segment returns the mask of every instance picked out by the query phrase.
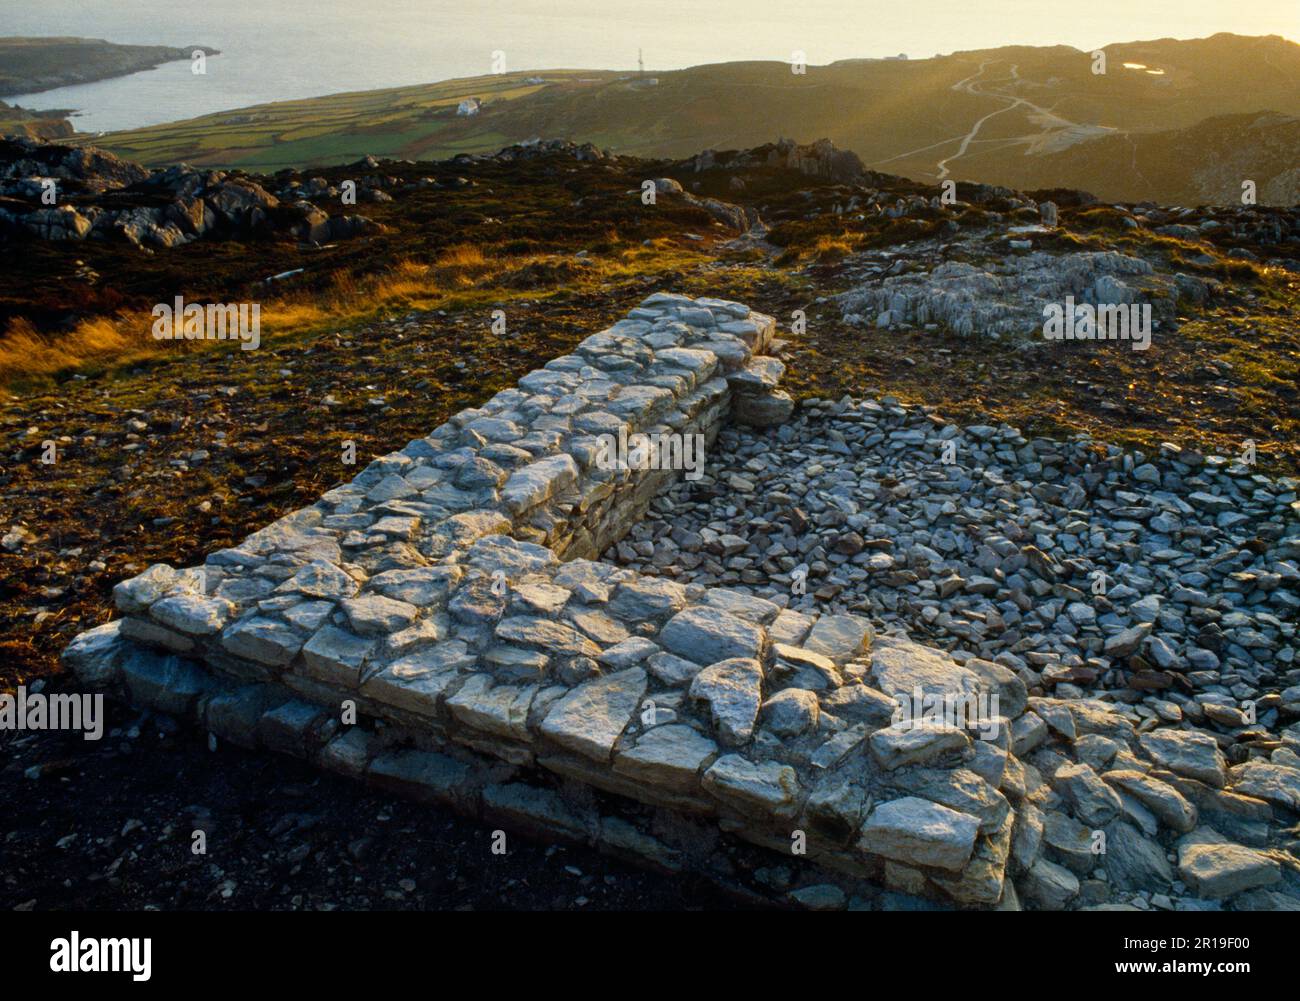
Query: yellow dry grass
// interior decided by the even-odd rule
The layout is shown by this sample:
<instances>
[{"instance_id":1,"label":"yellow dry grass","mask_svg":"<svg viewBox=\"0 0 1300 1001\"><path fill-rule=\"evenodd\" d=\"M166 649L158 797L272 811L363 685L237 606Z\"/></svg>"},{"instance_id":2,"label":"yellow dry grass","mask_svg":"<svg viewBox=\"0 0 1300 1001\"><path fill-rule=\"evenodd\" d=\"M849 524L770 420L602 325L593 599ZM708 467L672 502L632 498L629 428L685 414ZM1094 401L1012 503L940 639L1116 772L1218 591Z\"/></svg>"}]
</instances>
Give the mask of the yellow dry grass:
<instances>
[{"instance_id":1,"label":"yellow dry grass","mask_svg":"<svg viewBox=\"0 0 1300 1001\"><path fill-rule=\"evenodd\" d=\"M341 270L331 275L326 289L284 290L260 299L260 336L263 343L353 326L393 312L445 308L453 300L488 298L524 293L498 288L494 279L532 263L569 260L563 255L487 256L478 245L463 244L447 247L430 263L403 258L381 273L361 277ZM40 333L24 318L15 319L0 336L0 385L16 390L28 389L75 372L87 372L142 361L166 353L221 349L221 341L154 340L152 333L154 318L148 310L140 309L82 321L67 333ZM683 255L639 247L625 249L616 255L591 262L582 280L593 282L683 264Z\"/></svg>"},{"instance_id":2,"label":"yellow dry grass","mask_svg":"<svg viewBox=\"0 0 1300 1001\"><path fill-rule=\"evenodd\" d=\"M260 302L260 334L263 341L310 332L327 324L343 326L391 308L428 308L451 290L463 289L493 271L495 266L478 248L466 245L447 248L431 266L404 259L382 274L361 278L342 271L333 274L326 292L285 291ZM85 368L108 364L129 363L164 352L209 349L214 342L177 340L160 342L152 337L153 317L148 310L134 310L80 321L72 330L55 334L38 332L24 317L13 320L0 338L0 384L14 386L37 382Z\"/></svg>"},{"instance_id":3,"label":"yellow dry grass","mask_svg":"<svg viewBox=\"0 0 1300 1001\"><path fill-rule=\"evenodd\" d=\"M126 354L135 346L143 344L150 328L147 323L140 327L140 336L132 336L133 324L120 316L115 318L97 317L80 322L71 332L59 335L44 335L38 332L26 318L17 318L11 322L0 341L0 381L8 382L20 378L48 376L108 357Z\"/></svg>"}]
</instances>

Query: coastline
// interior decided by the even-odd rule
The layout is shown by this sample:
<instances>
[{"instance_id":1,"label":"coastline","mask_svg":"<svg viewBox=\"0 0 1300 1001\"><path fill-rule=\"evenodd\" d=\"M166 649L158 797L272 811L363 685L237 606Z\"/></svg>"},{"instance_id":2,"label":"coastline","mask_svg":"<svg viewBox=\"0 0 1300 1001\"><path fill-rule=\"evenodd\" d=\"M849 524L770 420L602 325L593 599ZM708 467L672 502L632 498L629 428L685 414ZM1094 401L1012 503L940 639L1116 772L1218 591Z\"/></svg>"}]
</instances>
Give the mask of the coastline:
<instances>
[{"instance_id":1,"label":"coastline","mask_svg":"<svg viewBox=\"0 0 1300 1001\"><path fill-rule=\"evenodd\" d=\"M20 103L23 98L63 88L99 82L153 69L171 62L189 60L195 51L202 51L206 57L220 54L220 50L206 45L177 46L127 45L100 39L73 37L18 37L0 39L0 100Z\"/></svg>"}]
</instances>

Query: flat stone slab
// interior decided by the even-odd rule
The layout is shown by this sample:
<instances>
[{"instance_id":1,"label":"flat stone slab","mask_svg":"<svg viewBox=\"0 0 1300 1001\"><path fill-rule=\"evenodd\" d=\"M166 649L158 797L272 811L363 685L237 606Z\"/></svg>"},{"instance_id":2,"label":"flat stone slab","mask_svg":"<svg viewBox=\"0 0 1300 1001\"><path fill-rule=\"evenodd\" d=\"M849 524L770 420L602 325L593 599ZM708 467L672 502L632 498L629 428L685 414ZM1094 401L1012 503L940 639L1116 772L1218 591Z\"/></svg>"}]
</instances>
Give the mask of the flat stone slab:
<instances>
[{"instance_id":1,"label":"flat stone slab","mask_svg":"<svg viewBox=\"0 0 1300 1001\"><path fill-rule=\"evenodd\" d=\"M755 658L762 655L765 637L761 627L731 614L710 607L684 609L667 622L658 640L668 651L701 664L710 664L733 658Z\"/></svg>"},{"instance_id":2,"label":"flat stone slab","mask_svg":"<svg viewBox=\"0 0 1300 1001\"><path fill-rule=\"evenodd\" d=\"M542 735L568 748L602 763L609 763L616 742L630 721L646 690L646 674L640 667L631 669L583 683L559 699L547 715L540 728Z\"/></svg>"},{"instance_id":3,"label":"flat stone slab","mask_svg":"<svg viewBox=\"0 0 1300 1001\"><path fill-rule=\"evenodd\" d=\"M869 650L874 637L874 630L867 619L854 615L827 615L819 618L807 638L804 645L812 651L823 654L839 665L858 659Z\"/></svg>"},{"instance_id":4,"label":"flat stone slab","mask_svg":"<svg viewBox=\"0 0 1300 1001\"><path fill-rule=\"evenodd\" d=\"M1281 880L1281 868L1279 862L1240 844L1188 844L1180 853L1178 872L1181 879L1203 896L1213 899L1228 897L1246 890L1273 885Z\"/></svg>"},{"instance_id":5,"label":"flat stone slab","mask_svg":"<svg viewBox=\"0 0 1300 1001\"><path fill-rule=\"evenodd\" d=\"M975 818L930 801L914 797L907 797L878 806L863 825L860 834L860 844L866 850L894 860L919 865L928 865L951 871L961 870L971 856L980 824Z\"/></svg>"},{"instance_id":6,"label":"flat stone slab","mask_svg":"<svg viewBox=\"0 0 1300 1001\"><path fill-rule=\"evenodd\" d=\"M1164 729L1143 735L1140 740L1143 749L1158 763L1169 770L1220 788L1227 784L1226 762L1216 742L1207 734Z\"/></svg>"},{"instance_id":7,"label":"flat stone slab","mask_svg":"<svg viewBox=\"0 0 1300 1001\"><path fill-rule=\"evenodd\" d=\"M702 670L693 678L689 691L690 698L707 703L713 724L725 743L734 746L746 744L752 736L762 699L763 672L761 662L750 658L732 658L717 662Z\"/></svg>"},{"instance_id":8,"label":"flat stone slab","mask_svg":"<svg viewBox=\"0 0 1300 1001\"><path fill-rule=\"evenodd\" d=\"M635 745L620 752L614 762L614 769L617 773L677 792L689 792L696 788L701 767L718 752L718 745L689 726L674 724L653 728L637 739Z\"/></svg>"}]
</instances>

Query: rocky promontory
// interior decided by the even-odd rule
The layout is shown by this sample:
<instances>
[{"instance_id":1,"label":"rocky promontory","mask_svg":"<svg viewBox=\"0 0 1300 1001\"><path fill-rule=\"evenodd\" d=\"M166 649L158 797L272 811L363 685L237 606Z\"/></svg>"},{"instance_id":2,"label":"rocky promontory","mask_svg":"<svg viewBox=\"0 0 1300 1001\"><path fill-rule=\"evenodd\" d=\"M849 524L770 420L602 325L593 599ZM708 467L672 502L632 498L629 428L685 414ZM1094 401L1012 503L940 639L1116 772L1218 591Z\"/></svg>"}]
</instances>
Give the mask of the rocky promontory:
<instances>
[{"instance_id":1,"label":"rocky promontory","mask_svg":"<svg viewBox=\"0 0 1300 1001\"><path fill-rule=\"evenodd\" d=\"M0 39L0 96L32 93L126 75L155 67L164 63L190 59L195 51L201 51L206 55L219 55L219 50L208 46L196 45L179 47L163 46L122 45L99 39L72 37L10 37Z\"/></svg>"}]
</instances>

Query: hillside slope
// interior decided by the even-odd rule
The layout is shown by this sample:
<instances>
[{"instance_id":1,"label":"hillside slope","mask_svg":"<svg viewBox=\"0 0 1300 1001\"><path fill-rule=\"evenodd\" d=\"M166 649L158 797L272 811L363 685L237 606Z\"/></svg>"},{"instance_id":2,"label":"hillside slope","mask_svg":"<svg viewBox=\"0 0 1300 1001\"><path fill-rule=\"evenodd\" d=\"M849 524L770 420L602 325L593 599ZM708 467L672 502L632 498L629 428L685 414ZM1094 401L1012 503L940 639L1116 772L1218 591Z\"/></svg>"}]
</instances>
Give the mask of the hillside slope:
<instances>
[{"instance_id":1,"label":"hillside slope","mask_svg":"<svg viewBox=\"0 0 1300 1001\"><path fill-rule=\"evenodd\" d=\"M680 158L703 148L745 148L784 134L805 142L824 136L858 153L869 167L933 183L946 178L1028 187L1073 186L1112 200L1206 201L1239 198L1241 179L1255 179L1263 204L1293 202L1294 143L1284 118L1300 117L1300 45L1276 36L1250 37L1221 34L1206 39L1130 42L1106 46L1106 73L1094 73L1092 55L1069 47L1013 47L956 53L925 60L849 60L794 73L784 62L741 62L701 66L645 78L588 71L506 75L276 104L110 136L98 142L121 155L156 165L183 159L206 165L263 169L347 162L367 152L418 159L487 150L533 137L565 137L635 155ZM486 99L481 115L457 118L453 105L467 95ZM1238 122L1200 123L1230 116L1251 116Z\"/></svg>"},{"instance_id":2,"label":"hillside slope","mask_svg":"<svg viewBox=\"0 0 1300 1001\"><path fill-rule=\"evenodd\" d=\"M1273 113L1216 116L1186 128L1152 133L1111 135L1059 152L1025 160L1020 170L1010 163L1003 174L1004 182L1019 187L1032 187L1050 183L1064 187L1087 187L1103 197L1173 201L1182 204L1228 204L1241 200L1243 181L1254 181L1260 204L1288 206L1300 203L1300 118ZM1122 184L1108 182L1105 175L1117 164L1128 164Z\"/></svg>"}]
</instances>

